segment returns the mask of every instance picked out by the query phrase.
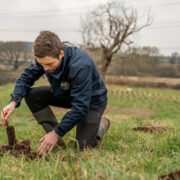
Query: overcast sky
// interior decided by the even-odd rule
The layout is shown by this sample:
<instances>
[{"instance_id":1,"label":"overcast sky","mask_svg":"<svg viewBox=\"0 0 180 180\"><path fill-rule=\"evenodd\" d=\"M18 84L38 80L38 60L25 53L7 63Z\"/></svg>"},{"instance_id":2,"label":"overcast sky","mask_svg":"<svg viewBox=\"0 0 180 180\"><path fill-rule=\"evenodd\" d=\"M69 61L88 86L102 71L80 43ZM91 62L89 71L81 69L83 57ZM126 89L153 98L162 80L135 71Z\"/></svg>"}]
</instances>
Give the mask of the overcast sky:
<instances>
[{"instance_id":1,"label":"overcast sky","mask_svg":"<svg viewBox=\"0 0 180 180\"><path fill-rule=\"evenodd\" d=\"M7 41L16 40L29 41L33 42L41 30L49 30L53 31L59 35L62 41L67 40L74 43L81 43L81 37L79 32L80 16L82 16L90 10L101 4L108 2L110 0L41 0L0 0L0 41ZM180 0L134 0L124 0L125 4L135 8L141 16L150 9L153 16L153 22L151 26L143 30L137 34L134 38L135 45L140 46L155 46L159 48L161 53L168 55L175 51L180 52L180 19L179 21L180 13Z\"/></svg>"}]
</instances>

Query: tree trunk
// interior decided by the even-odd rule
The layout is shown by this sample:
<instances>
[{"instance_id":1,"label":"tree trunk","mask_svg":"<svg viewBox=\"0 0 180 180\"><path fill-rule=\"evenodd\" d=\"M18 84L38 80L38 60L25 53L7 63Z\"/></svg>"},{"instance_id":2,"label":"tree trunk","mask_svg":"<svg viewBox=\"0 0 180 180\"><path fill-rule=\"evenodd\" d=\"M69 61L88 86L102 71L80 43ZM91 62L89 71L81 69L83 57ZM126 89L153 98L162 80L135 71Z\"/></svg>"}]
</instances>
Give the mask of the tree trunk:
<instances>
[{"instance_id":1,"label":"tree trunk","mask_svg":"<svg viewBox=\"0 0 180 180\"><path fill-rule=\"evenodd\" d=\"M105 81L105 77L107 69L105 67L100 69L99 68L99 72L102 80Z\"/></svg>"},{"instance_id":2,"label":"tree trunk","mask_svg":"<svg viewBox=\"0 0 180 180\"><path fill-rule=\"evenodd\" d=\"M14 62L14 68L13 66L14 70L17 70L19 66L19 62L20 61L16 60Z\"/></svg>"},{"instance_id":3,"label":"tree trunk","mask_svg":"<svg viewBox=\"0 0 180 180\"><path fill-rule=\"evenodd\" d=\"M111 61L111 58L105 58L107 59L102 59L101 61L102 63L99 68L99 72L102 80L105 81L105 79L106 73Z\"/></svg>"}]
</instances>

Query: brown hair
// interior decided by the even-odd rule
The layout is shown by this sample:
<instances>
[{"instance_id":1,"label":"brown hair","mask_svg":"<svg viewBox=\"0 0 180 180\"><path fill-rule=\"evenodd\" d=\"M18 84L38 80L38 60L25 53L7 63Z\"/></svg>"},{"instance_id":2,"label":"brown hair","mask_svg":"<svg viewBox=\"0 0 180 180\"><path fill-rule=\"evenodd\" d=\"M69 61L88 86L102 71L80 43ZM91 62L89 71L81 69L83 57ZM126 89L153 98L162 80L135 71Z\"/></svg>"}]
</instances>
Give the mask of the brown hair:
<instances>
[{"instance_id":1,"label":"brown hair","mask_svg":"<svg viewBox=\"0 0 180 180\"><path fill-rule=\"evenodd\" d=\"M59 58L59 56L62 49L62 45L61 41L58 36L54 33L49 31L41 31L37 38L35 39L33 49L34 47L34 55L37 57L42 58L46 56L49 56L60 59Z\"/></svg>"}]
</instances>

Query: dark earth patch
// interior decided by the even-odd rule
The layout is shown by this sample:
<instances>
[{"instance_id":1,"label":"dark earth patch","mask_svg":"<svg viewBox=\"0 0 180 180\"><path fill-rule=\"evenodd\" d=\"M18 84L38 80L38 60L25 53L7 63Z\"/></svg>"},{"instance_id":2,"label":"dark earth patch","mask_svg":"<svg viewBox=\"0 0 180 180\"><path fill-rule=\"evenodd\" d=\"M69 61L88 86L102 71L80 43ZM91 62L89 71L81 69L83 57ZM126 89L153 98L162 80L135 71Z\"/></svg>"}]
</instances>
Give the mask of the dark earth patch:
<instances>
[{"instance_id":1,"label":"dark earth patch","mask_svg":"<svg viewBox=\"0 0 180 180\"><path fill-rule=\"evenodd\" d=\"M19 155L24 154L25 154L27 160L33 160L39 157L40 159L41 155L40 157L37 152L32 151L30 146L30 142L29 140L25 140L21 142L17 142L15 134L15 131L13 126L7 126L6 129L8 137L8 144L1 144L0 147L0 155L2 155L6 152L8 152L14 156L17 157L19 157Z\"/></svg>"},{"instance_id":2,"label":"dark earth patch","mask_svg":"<svg viewBox=\"0 0 180 180\"><path fill-rule=\"evenodd\" d=\"M168 128L165 126L156 125L153 125L149 126L141 126L134 128L132 128L132 130L137 131L142 131L149 132L154 133L152 132L166 131Z\"/></svg>"},{"instance_id":3,"label":"dark earth patch","mask_svg":"<svg viewBox=\"0 0 180 180\"><path fill-rule=\"evenodd\" d=\"M160 176L159 176L158 180L180 180L180 170L177 170L179 171L169 173L169 174L164 175Z\"/></svg>"}]
</instances>

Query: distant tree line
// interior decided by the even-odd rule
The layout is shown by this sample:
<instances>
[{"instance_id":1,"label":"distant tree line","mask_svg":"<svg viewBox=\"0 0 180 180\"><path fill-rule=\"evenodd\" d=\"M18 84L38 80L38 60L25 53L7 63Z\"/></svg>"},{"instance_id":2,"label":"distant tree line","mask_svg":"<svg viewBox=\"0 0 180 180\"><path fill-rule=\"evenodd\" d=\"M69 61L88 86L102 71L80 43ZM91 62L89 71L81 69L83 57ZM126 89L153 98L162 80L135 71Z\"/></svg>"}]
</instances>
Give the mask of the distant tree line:
<instances>
[{"instance_id":1,"label":"distant tree line","mask_svg":"<svg viewBox=\"0 0 180 180\"><path fill-rule=\"evenodd\" d=\"M112 56L112 61L110 65L107 70L107 74L115 75L134 76L148 76L171 77L180 77L180 55L178 52L174 52L169 56L163 56L159 51L158 47L128 47L125 51L121 52L121 50ZM19 66L27 66L34 58L32 49L33 43L28 42L13 41L15 42L0 42L0 65L4 65L14 70L18 70ZM88 49L84 49L95 61L98 67L102 64L99 58L101 53L101 49L95 49L92 51Z\"/></svg>"},{"instance_id":2,"label":"distant tree line","mask_svg":"<svg viewBox=\"0 0 180 180\"><path fill-rule=\"evenodd\" d=\"M31 60L33 56L32 49L32 43L28 42L18 41L10 41L8 42L1 42L0 45L0 60L1 64L4 64L10 66L15 70L17 70L20 66L29 61Z\"/></svg>"},{"instance_id":3,"label":"distant tree line","mask_svg":"<svg viewBox=\"0 0 180 180\"><path fill-rule=\"evenodd\" d=\"M174 52L169 56L164 56L159 53L159 49L156 47L129 47L126 51L122 53L116 54L116 58L117 60L113 63L111 65L108 70L108 74L115 75L136 76L148 76L169 77L180 77L180 55L178 52Z\"/></svg>"}]
</instances>

